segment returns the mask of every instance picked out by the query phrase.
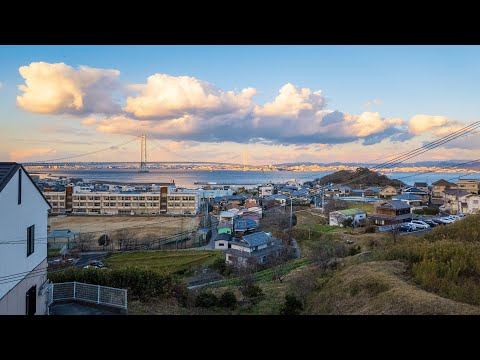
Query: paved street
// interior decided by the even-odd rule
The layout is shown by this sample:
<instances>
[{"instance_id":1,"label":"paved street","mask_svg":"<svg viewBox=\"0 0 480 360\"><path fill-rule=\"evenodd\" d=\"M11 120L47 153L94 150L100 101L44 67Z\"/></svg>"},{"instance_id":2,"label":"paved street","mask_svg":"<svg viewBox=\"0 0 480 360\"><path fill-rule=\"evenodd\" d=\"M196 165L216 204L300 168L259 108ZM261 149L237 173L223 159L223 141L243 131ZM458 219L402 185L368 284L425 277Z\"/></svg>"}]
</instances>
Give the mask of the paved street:
<instances>
[{"instance_id":1,"label":"paved street","mask_svg":"<svg viewBox=\"0 0 480 360\"><path fill-rule=\"evenodd\" d=\"M100 260L106 256L108 252L83 252L85 253L80 253L80 259L76 262L75 266L79 268L82 268L87 265L92 261L96 260Z\"/></svg>"}]
</instances>

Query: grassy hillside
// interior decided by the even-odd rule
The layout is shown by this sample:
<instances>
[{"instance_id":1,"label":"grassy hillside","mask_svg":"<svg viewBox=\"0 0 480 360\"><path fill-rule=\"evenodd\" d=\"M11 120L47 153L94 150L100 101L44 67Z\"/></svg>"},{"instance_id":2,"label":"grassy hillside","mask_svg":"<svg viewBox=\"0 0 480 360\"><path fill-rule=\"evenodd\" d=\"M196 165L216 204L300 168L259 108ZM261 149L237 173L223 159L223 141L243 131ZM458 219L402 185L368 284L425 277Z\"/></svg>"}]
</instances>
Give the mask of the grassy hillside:
<instances>
[{"instance_id":1,"label":"grassy hillside","mask_svg":"<svg viewBox=\"0 0 480 360\"><path fill-rule=\"evenodd\" d=\"M381 262L371 262L350 266L343 270L336 272L325 284L311 301L305 312L309 314L393 314L397 315L410 314L480 314L480 308L453 301L428 292L417 287L408 281L408 273L406 265L399 261L383 261Z\"/></svg>"}]
</instances>

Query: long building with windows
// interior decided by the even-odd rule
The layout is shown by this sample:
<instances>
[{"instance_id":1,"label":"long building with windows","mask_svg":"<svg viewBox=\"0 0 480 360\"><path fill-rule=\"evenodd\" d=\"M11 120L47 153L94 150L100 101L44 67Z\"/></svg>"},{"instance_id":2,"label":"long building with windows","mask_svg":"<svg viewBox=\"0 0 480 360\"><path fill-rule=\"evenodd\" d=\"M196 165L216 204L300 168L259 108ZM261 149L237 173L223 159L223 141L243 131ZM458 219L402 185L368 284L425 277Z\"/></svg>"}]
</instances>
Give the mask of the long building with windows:
<instances>
[{"instance_id":1,"label":"long building with windows","mask_svg":"<svg viewBox=\"0 0 480 360\"><path fill-rule=\"evenodd\" d=\"M64 192L43 192L44 195L52 207L51 213L58 214L66 213L92 215L157 215L161 214L178 215L194 215L199 213L201 197L199 193L178 193L174 192L174 187L164 186L160 187L159 191L148 192L136 191L94 191L88 188L72 187L67 186Z\"/></svg>"}]
</instances>

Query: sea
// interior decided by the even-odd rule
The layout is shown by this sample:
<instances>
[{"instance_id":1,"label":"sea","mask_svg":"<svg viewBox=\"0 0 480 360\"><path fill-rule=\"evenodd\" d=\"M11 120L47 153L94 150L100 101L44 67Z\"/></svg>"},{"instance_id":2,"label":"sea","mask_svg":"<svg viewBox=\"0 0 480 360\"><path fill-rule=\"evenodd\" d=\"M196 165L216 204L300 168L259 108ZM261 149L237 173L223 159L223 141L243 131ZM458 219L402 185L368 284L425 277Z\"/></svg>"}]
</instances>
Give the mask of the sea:
<instances>
[{"instance_id":1,"label":"sea","mask_svg":"<svg viewBox=\"0 0 480 360\"><path fill-rule=\"evenodd\" d=\"M142 173L135 169L120 169L116 168L108 169L93 168L89 169L70 169L48 169L42 170L38 169L32 170L30 174L37 174L41 177L53 177L64 176L98 181L124 183L141 183L150 184L174 182L178 186L193 188L201 187L200 183L243 185L248 184L282 183L294 179L301 183L319 178L334 172L332 171L308 172L286 171L245 171L223 170L191 170L169 169L151 169L147 172ZM384 174L390 178L402 180L405 184L412 184L416 182L426 182L430 184L440 179L455 181L461 178L473 178L480 179L480 173L432 172L428 173L414 172L389 172Z\"/></svg>"}]
</instances>

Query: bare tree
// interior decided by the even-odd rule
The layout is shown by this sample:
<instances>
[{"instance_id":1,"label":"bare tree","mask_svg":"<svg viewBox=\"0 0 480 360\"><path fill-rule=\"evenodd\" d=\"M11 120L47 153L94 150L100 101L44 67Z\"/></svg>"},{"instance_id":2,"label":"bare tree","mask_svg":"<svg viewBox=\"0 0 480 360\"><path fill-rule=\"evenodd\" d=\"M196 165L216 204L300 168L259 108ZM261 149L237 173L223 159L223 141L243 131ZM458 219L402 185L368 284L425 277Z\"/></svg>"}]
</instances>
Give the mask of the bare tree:
<instances>
[{"instance_id":1,"label":"bare tree","mask_svg":"<svg viewBox=\"0 0 480 360\"><path fill-rule=\"evenodd\" d=\"M347 256L347 250L344 244L336 242L331 239L327 238L313 244L310 249L308 257L322 270L325 270L330 267L336 266L337 258L341 258Z\"/></svg>"},{"instance_id":2,"label":"bare tree","mask_svg":"<svg viewBox=\"0 0 480 360\"><path fill-rule=\"evenodd\" d=\"M343 210L348 208L348 205L346 201L332 198L325 203L324 208L324 213L328 218L330 214L330 212L331 212L339 210Z\"/></svg>"},{"instance_id":3,"label":"bare tree","mask_svg":"<svg viewBox=\"0 0 480 360\"><path fill-rule=\"evenodd\" d=\"M272 271L272 281L277 282L275 281L283 282L283 281L287 274L286 272L282 272L287 261L293 258L293 250L289 245L285 245L280 247L279 251L269 257L268 262L271 267Z\"/></svg>"},{"instance_id":4,"label":"bare tree","mask_svg":"<svg viewBox=\"0 0 480 360\"><path fill-rule=\"evenodd\" d=\"M307 303L308 297L314 289L316 285L316 278L318 275L313 268L293 275L289 281L290 288L297 298L299 298L305 310Z\"/></svg>"},{"instance_id":5,"label":"bare tree","mask_svg":"<svg viewBox=\"0 0 480 360\"><path fill-rule=\"evenodd\" d=\"M394 245L400 234L400 224L396 223L398 224L392 224L390 227L389 232L390 232L392 236L393 241Z\"/></svg>"},{"instance_id":6,"label":"bare tree","mask_svg":"<svg viewBox=\"0 0 480 360\"><path fill-rule=\"evenodd\" d=\"M78 246L81 252L87 251L90 250L95 238L94 234L90 233L80 233L78 236L77 240Z\"/></svg>"}]
</instances>

